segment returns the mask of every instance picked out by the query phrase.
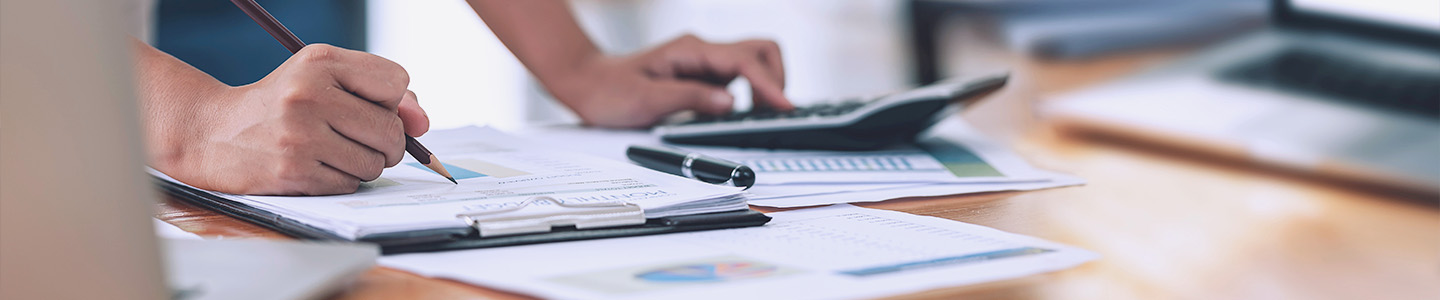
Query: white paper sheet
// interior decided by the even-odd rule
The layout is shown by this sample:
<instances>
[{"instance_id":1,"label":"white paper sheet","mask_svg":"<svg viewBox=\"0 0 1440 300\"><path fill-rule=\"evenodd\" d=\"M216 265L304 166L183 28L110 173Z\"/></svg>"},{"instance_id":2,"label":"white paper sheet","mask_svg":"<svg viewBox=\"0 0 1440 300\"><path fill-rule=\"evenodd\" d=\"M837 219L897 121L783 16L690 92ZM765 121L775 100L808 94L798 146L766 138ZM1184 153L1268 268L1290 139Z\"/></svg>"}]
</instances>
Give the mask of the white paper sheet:
<instances>
[{"instance_id":1,"label":"white paper sheet","mask_svg":"<svg viewBox=\"0 0 1440 300\"><path fill-rule=\"evenodd\" d=\"M836 183L949 183L976 182L987 183L1036 181L1047 179L1021 158L983 135L958 118L950 118L937 124L921 136L919 146L902 145L875 151L829 151L753 149L662 144L657 137L642 131L611 130L563 126L528 128L517 133L527 138L557 147L572 147L585 144L581 151L627 163L624 153L629 145L661 145L693 151L746 164L757 170L757 189L769 185Z\"/></svg>"},{"instance_id":2,"label":"white paper sheet","mask_svg":"<svg viewBox=\"0 0 1440 300\"><path fill-rule=\"evenodd\" d=\"M941 196L987 192L1033 190L1085 184L1084 180L1078 177L1052 172L1040 171L1037 175L1044 176L1048 180L1007 183L943 183L850 185L839 187L823 185L807 185L785 186L778 195L764 194L752 189L749 203L752 205L781 208L813 206L846 203L876 202L900 198Z\"/></svg>"},{"instance_id":3,"label":"white paper sheet","mask_svg":"<svg viewBox=\"0 0 1440 300\"><path fill-rule=\"evenodd\" d=\"M756 186L819 183L835 184L840 183L949 183L972 182L1010 182L1031 180L1028 178L1010 177L965 148L939 138L922 141L922 146L902 145L874 151L818 151L686 146L670 145L686 150L726 159L749 166L757 172ZM940 161L941 156L948 160Z\"/></svg>"},{"instance_id":4,"label":"white paper sheet","mask_svg":"<svg viewBox=\"0 0 1440 300\"><path fill-rule=\"evenodd\" d=\"M382 265L428 276L446 278L548 298L567 299L839 299L881 297L950 286L988 282L1069 268L1096 258L1097 254L1068 246L979 226L938 218L844 205L773 213L774 220L767 226L649 236L443 252L394 255L379 259Z\"/></svg>"},{"instance_id":5,"label":"white paper sheet","mask_svg":"<svg viewBox=\"0 0 1440 300\"><path fill-rule=\"evenodd\" d=\"M1084 180L1068 175L1037 169L1002 145L994 142L958 118L950 118L937 124L922 136L922 141L930 141L930 151L918 159L927 159L938 162L934 157L940 153L957 172L939 171L946 174L912 174L908 176L895 176L881 172L814 172L774 172L756 171L759 184L747 191L752 205L775 207L795 207L857 202L872 202L899 198L949 195L984 192L1042 189L1082 184ZM591 154L620 161L628 161L624 154L629 145L661 145L659 139L647 132L585 128L573 126L554 126L526 129L519 132L525 137L557 147L586 146L574 147ZM744 159L765 159L767 154L785 157L812 158L848 154L831 151L769 151L765 150L683 146L689 149L726 159L752 162ZM915 147L900 147L889 151L920 151ZM986 176L991 170L1004 176ZM956 172L970 176L955 176Z\"/></svg>"},{"instance_id":6,"label":"white paper sheet","mask_svg":"<svg viewBox=\"0 0 1440 300\"><path fill-rule=\"evenodd\" d=\"M550 196L566 203L587 203L624 201L641 206L647 218L747 209L743 194L739 188L719 186L652 171L638 166L532 143L489 128L468 127L457 129L432 131L420 140L439 157L460 184L453 184L408 157L399 165L385 170L379 179L366 183L355 194L311 197L246 196L214 193L219 196L281 215L350 239L371 235L429 229L463 229L468 226L456 214L513 207L533 196ZM558 206L539 203L516 213L543 213L563 209ZM151 170L158 177L169 180L167 176Z\"/></svg>"}]
</instances>

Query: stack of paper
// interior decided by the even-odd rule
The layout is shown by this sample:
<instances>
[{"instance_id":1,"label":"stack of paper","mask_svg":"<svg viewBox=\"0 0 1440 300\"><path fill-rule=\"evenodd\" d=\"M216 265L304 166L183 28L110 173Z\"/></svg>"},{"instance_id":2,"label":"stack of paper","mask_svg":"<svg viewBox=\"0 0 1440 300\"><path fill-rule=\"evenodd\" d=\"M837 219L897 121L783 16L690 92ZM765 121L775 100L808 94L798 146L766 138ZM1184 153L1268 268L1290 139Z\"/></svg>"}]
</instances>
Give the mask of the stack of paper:
<instances>
[{"instance_id":1,"label":"stack of paper","mask_svg":"<svg viewBox=\"0 0 1440 300\"><path fill-rule=\"evenodd\" d=\"M1034 168L1009 150L985 137L958 118L950 118L936 125L914 145L905 145L874 151L817 151L756 149L667 145L741 163L756 169L757 183L749 192L750 204L773 207L794 207L846 203L880 201L899 198L949 195L982 192L1038 189L1081 184L1083 180L1075 177ZM574 147L592 154L620 161L627 161L623 154L629 145L660 145L659 139L645 132L586 129L568 126L529 129L524 136L557 147Z\"/></svg>"},{"instance_id":2,"label":"stack of paper","mask_svg":"<svg viewBox=\"0 0 1440 300\"><path fill-rule=\"evenodd\" d=\"M641 168L627 162L624 149L633 144L655 145L660 141L647 133L561 127L530 129L524 136L540 143L527 142L488 128L465 128L432 132L423 139L461 184L455 186L412 160L385 171L379 180L365 183L356 194L318 197L267 197L214 194L225 199L287 217L350 239L441 228L470 229L456 214L508 210L531 196L550 196L568 204L624 201L640 206L647 218L747 209L747 204L789 207L989 191L1045 188L1081 183L1073 177L1035 169L1014 154L989 141L956 118L940 124L915 145L864 152L805 151L688 147L684 149L745 163L757 171L757 185L747 192ZM549 298L592 299L743 299L754 298L821 299L878 297L948 286L1006 279L1068 268L1096 258L1093 252L957 221L842 205L768 214L774 219L766 226L492 248L392 255L380 258L383 265L432 277L441 277ZM543 213L552 206L524 210ZM601 157L566 151L581 150Z\"/></svg>"},{"instance_id":3,"label":"stack of paper","mask_svg":"<svg viewBox=\"0 0 1440 300\"><path fill-rule=\"evenodd\" d=\"M491 129L472 127L432 132L421 140L436 154L459 183L453 184L424 166L408 158L398 166L385 170L379 179L365 183L355 194L312 197L251 196L214 193L210 194L300 222L347 239L356 240L368 237L424 230L467 230L469 225L457 214L504 210L517 206L534 196L550 196L566 204L627 202L640 206L646 218L653 218L748 209L740 188L717 186L653 171L623 162L605 159L530 143ZM544 214L563 208L542 201L525 209L523 213ZM165 180L176 181L152 169L151 174Z\"/></svg>"}]
</instances>

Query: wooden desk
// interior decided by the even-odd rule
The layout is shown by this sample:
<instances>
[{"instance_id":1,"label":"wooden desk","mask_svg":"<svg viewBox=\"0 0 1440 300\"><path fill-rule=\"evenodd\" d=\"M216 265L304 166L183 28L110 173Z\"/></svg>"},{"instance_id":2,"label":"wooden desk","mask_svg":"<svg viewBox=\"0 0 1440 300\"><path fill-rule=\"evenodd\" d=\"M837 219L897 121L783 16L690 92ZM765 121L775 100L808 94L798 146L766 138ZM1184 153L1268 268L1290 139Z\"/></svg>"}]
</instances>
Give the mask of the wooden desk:
<instances>
[{"instance_id":1,"label":"wooden desk","mask_svg":"<svg viewBox=\"0 0 1440 300\"><path fill-rule=\"evenodd\" d=\"M1029 192L992 193L950 197L893 200L864 206L947 218L1035 236L1096 251L1104 257L1074 269L1002 282L944 289L897 297L915 299L981 298L1114 299L1440 299L1440 210L1253 168L1101 142L1059 133L1033 117L1033 103L1047 95L1086 86L1170 57L1175 53L1153 53L1085 62L1020 62L1011 85L1004 93L967 112L965 117L984 131L1006 141L1037 166L1076 174L1090 181L1084 186ZM426 278L387 268L374 268L337 299L414 299L527 298L452 281ZM169 198L161 204L158 218L204 236L286 238L280 234Z\"/></svg>"}]
</instances>

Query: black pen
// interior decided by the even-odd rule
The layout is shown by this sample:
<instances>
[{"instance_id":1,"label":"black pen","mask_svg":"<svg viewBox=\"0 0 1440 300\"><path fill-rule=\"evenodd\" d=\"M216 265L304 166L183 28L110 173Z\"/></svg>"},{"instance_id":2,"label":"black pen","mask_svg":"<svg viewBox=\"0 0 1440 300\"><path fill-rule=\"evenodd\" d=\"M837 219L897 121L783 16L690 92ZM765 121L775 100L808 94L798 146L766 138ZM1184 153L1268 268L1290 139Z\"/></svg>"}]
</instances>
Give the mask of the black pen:
<instances>
[{"instance_id":1,"label":"black pen","mask_svg":"<svg viewBox=\"0 0 1440 300\"><path fill-rule=\"evenodd\" d=\"M626 153L630 160L644 167L659 171L693 179L712 184L730 185L747 189L755 184L755 173L750 167L737 163L696 153L689 153L671 149L642 146L630 146Z\"/></svg>"}]
</instances>

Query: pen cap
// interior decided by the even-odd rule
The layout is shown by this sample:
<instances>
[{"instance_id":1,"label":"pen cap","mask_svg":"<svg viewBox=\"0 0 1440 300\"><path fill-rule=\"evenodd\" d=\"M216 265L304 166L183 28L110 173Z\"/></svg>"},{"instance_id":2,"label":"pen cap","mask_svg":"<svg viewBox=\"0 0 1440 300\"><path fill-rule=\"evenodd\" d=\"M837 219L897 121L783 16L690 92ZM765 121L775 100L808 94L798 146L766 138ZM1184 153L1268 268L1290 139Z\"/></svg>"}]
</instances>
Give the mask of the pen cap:
<instances>
[{"instance_id":1,"label":"pen cap","mask_svg":"<svg viewBox=\"0 0 1440 300\"><path fill-rule=\"evenodd\" d=\"M748 188L754 185L756 178L755 172L747 166L742 165L736 169L732 175L732 182L734 186Z\"/></svg>"},{"instance_id":2,"label":"pen cap","mask_svg":"<svg viewBox=\"0 0 1440 300\"><path fill-rule=\"evenodd\" d=\"M632 146L627 149L627 157L639 165L655 170L676 175L684 176L681 171L685 156L676 154L670 151L648 147L638 146Z\"/></svg>"},{"instance_id":3,"label":"pen cap","mask_svg":"<svg viewBox=\"0 0 1440 300\"><path fill-rule=\"evenodd\" d=\"M717 158L706 156L697 156L691 164L691 172L694 178L703 182L718 184L734 181L738 175L748 175L748 178L753 181L754 174L748 167L732 162ZM737 186L742 186L737 182L733 182ZM739 174L743 172L749 174Z\"/></svg>"}]
</instances>

